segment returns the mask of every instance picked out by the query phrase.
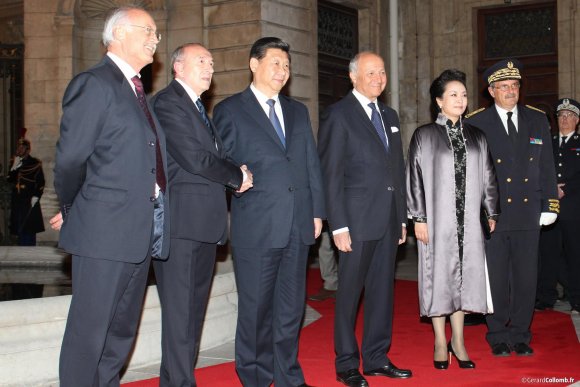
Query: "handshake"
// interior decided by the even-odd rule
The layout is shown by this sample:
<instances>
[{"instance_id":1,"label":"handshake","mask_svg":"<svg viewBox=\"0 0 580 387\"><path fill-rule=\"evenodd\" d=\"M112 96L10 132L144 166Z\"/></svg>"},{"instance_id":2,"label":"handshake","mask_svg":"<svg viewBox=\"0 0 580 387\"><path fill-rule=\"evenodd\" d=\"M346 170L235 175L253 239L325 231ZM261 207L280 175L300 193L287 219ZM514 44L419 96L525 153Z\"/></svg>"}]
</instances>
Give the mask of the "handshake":
<instances>
[{"instance_id":1,"label":"handshake","mask_svg":"<svg viewBox=\"0 0 580 387\"><path fill-rule=\"evenodd\" d=\"M240 168L243 174L243 180L242 184L238 190L235 192L239 193L242 193L253 187L253 175L244 163Z\"/></svg>"}]
</instances>

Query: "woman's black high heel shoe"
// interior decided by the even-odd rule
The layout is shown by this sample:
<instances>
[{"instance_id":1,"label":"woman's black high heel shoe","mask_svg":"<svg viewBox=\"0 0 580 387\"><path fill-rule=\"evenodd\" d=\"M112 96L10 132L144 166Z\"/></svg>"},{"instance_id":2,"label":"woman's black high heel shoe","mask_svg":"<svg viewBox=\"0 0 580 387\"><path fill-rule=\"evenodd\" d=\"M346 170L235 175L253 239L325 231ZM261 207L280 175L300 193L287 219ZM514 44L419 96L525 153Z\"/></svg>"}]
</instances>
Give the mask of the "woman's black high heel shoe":
<instances>
[{"instance_id":1,"label":"woman's black high heel shoe","mask_svg":"<svg viewBox=\"0 0 580 387\"><path fill-rule=\"evenodd\" d=\"M442 361L438 361L434 360L433 362L435 370L436 369L447 369L449 365L449 361L448 360ZM434 351L435 353L435 350Z\"/></svg>"},{"instance_id":2,"label":"woman's black high heel shoe","mask_svg":"<svg viewBox=\"0 0 580 387\"><path fill-rule=\"evenodd\" d=\"M475 368L475 364L473 361L469 360L460 360L457 356L452 347L451 342L449 342L448 345L448 351L450 355L450 361L451 359L451 354L455 357L458 362L459 366L459 368L471 369Z\"/></svg>"}]
</instances>

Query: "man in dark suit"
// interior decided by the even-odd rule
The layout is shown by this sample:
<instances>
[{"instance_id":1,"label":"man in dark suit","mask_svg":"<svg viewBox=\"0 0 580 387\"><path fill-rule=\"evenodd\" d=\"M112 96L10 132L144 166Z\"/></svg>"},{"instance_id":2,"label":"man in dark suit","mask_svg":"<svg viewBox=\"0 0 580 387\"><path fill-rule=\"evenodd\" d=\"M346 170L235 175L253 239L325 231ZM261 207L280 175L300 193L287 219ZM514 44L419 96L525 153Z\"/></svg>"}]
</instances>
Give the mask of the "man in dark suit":
<instances>
[{"instance_id":1,"label":"man in dark suit","mask_svg":"<svg viewBox=\"0 0 580 387\"><path fill-rule=\"evenodd\" d=\"M320 167L307 108L302 104L279 93L289 79L290 67L289 45L278 38L266 37L256 41L251 48L249 66L253 76L252 84L245 90L222 101L214 108L214 120L228 156L238 165L245 164L254 174L254 188L232 198L231 211L231 241L238 292L238 319L236 337L236 369L243 386L262 387L271 386L272 380L277 387L305 386L303 373L297 359L299 332L305 304L305 278L309 247L320 234L325 213Z\"/></svg>"},{"instance_id":2,"label":"man in dark suit","mask_svg":"<svg viewBox=\"0 0 580 387\"><path fill-rule=\"evenodd\" d=\"M359 350L354 331L355 323L361 293L364 287L364 335L362 345L363 371L365 375L407 378L412 376L411 371L397 368L386 355L391 344L394 276L397 246L406 240L406 208L403 155L398 114L378 100L387 83L385 67L381 57L371 52L361 52L352 59L349 66L349 73L354 89L341 100L331 106L322 114L318 140L318 146L325 186L328 220L335 244L339 251L339 285L336 300L335 323L335 366L338 380L348 386L368 386L367 381L359 372Z\"/></svg>"},{"instance_id":3,"label":"man in dark suit","mask_svg":"<svg viewBox=\"0 0 580 387\"><path fill-rule=\"evenodd\" d=\"M557 177L558 195L560 202L560 215L555 223L542 229L540 236L540 259L535 310L542 310L553 307L557 298L556 284L561 273L563 273L561 280L571 305L572 312L580 313L580 245L577 241L578 237L580 206L580 135L576 132L579 120L580 110L580 103L573 99L566 98L558 101L556 108L559 133L552 138L552 146Z\"/></svg>"},{"instance_id":4,"label":"man in dark suit","mask_svg":"<svg viewBox=\"0 0 580 387\"><path fill-rule=\"evenodd\" d=\"M63 98L63 110L54 173L55 187L62 211L50 221L54 229L61 227L60 247L72 254L72 280L73 294L62 345L60 361L60 383L61 387L119 386L119 374L132 348L139 320L151 257L167 258L169 246L168 211L162 211L167 204L165 141L161 128L147 103L138 72L152 61L159 39L154 20L145 10L134 7L115 9L104 22L103 42L109 52L100 63L76 76L70 83Z\"/></svg>"},{"instance_id":5,"label":"man in dark suit","mask_svg":"<svg viewBox=\"0 0 580 387\"><path fill-rule=\"evenodd\" d=\"M210 52L200 44L190 43L177 48L172 55L172 72L175 79L154 97L152 106L167 136L168 172L171 200L171 253L168 261L153 261L162 308L162 358L160 376L160 386L196 386L193 370L196 361L211 281L213 276L216 253L216 245L225 243L227 232L227 208L225 187L241 193L251 187L251 174L245 166L239 167L226 160L222 143L206 113L199 96L210 87L213 71L213 58ZM243 174L247 177L243 183Z\"/></svg>"},{"instance_id":6,"label":"man in dark suit","mask_svg":"<svg viewBox=\"0 0 580 387\"><path fill-rule=\"evenodd\" d=\"M494 313L486 316L488 331L486 338L495 356L509 356L512 351L521 356L533 355L533 350L529 345L531 338L530 328L534 307L537 276L539 232L541 227L555 222L559 210L548 120L543 112L534 107L518 105L522 64L514 59L507 59L498 62L484 72L484 79L489 85L488 90L495 102L493 107L473 112L466 121L482 130L486 135L498 178L501 207L501 215L495 231L486 243L486 254Z\"/></svg>"},{"instance_id":7,"label":"man in dark suit","mask_svg":"<svg viewBox=\"0 0 580 387\"><path fill-rule=\"evenodd\" d=\"M42 212L39 202L44 190L45 180L41 161L30 155L31 146L29 140L22 138L18 140L18 144L7 179L10 183L14 184L11 197L10 226L11 233L18 236L18 246L36 246L36 234L45 230Z\"/></svg>"}]
</instances>

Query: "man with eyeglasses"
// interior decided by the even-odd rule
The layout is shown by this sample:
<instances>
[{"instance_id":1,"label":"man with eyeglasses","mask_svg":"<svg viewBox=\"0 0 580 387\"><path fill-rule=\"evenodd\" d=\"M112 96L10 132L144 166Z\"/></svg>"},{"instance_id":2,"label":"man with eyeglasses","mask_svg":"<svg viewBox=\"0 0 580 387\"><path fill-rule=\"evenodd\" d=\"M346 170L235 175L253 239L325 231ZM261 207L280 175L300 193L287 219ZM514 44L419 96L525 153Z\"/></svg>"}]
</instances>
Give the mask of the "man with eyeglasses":
<instances>
[{"instance_id":1,"label":"man with eyeglasses","mask_svg":"<svg viewBox=\"0 0 580 387\"><path fill-rule=\"evenodd\" d=\"M169 247L169 211L163 211L167 206L167 161L165 153L165 138L162 129L146 99L138 71L152 62L159 41L154 20L145 10L135 7L123 7L112 11L105 21L102 37L107 53L101 62L76 76L69 84L63 98L63 113L55 160L54 179L61 212L51 219L52 228L61 230L59 245L72 255L72 298L60 356L60 387L101 386L119 386L119 375L133 346L141 312L151 258L167 259Z\"/></svg>"},{"instance_id":2,"label":"man with eyeglasses","mask_svg":"<svg viewBox=\"0 0 580 387\"><path fill-rule=\"evenodd\" d=\"M483 78L489 85L488 90L495 103L489 109L481 109L469 115L466 122L481 129L486 135L498 178L501 206L501 213L495 231L486 243L486 254L494 313L486 316L488 330L486 338L494 356L509 356L513 350L518 356L531 356L534 350L529 345L532 337L530 327L534 310L538 259L538 248L540 228L551 224L556 220L559 208L550 138L550 127L544 112L531 106L518 104L520 88L522 64L517 59L503 59L484 71Z\"/></svg>"},{"instance_id":3,"label":"man with eyeglasses","mask_svg":"<svg viewBox=\"0 0 580 387\"><path fill-rule=\"evenodd\" d=\"M580 103L570 98L559 99L556 106L558 129L558 133L551 139L557 178L558 196L560 200L560 215L554 224L543 229L540 236L540 262L535 310L551 309L554 305L558 295L556 285L559 279L564 287L570 303L572 313L580 313L580 245L577 241L577 232L579 224L578 217L580 213L580 137L576 131L578 126L580 111Z\"/></svg>"}]
</instances>

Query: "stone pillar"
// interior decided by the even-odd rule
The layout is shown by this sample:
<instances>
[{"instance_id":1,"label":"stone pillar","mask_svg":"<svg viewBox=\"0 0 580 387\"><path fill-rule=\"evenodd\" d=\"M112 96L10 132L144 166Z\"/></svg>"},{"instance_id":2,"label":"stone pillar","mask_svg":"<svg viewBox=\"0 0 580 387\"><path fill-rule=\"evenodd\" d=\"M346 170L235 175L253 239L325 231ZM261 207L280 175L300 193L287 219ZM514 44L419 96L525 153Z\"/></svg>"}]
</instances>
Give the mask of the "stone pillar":
<instances>
[{"instance_id":1,"label":"stone pillar","mask_svg":"<svg viewBox=\"0 0 580 387\"><path fill-rule=\"evenodd\" d=\"M569 97L580 100L580 0L560 0L558 3L558 34L559 96L562 98Z\"/></svg>"},{"instance_id":2,"label":"stone pillar","mask_svg":"<svg viewBox=\"0 0 580 387\"><path fill-rule=\"evenodd\" d=\"M53 175L55 144L58 138L58 125L60 113L60 103L65 84L70 79L72 51L72 31L73 25L72 18L66 17L59 19L55 18L59 2L55 0L31 0L24 2L24 41L25 45L24 66L24 122L28 130L27 135L31 142L32 148L32 155L42 160L46 180L45 193L41 200L47 231L38 235L38 241L54 241L58 239L57 234L48 227L48 219L57 212L56 197L53 186Z\"/></svg>"},{"instance_id":3,"label":"stone pillar","mask_svg":"<svg viewBox=\"0 0 580 387\"><path fill-rule=\"evenodd\" d=\"M216 71L214 75L212 104L214 105L223 99L246 88L251 80L249 68L249 50L254 41L265 36L276 36L290 43L292 60L290 81L286 88L286 93L306 104L310 111L311 119L317 119L318 114L317 103L317 70L315 10L316 2L309 0L280 1L264 0L239 0L225 3L208 2L204 7L204 34L206 43L214 57Z\"/></svg>"}]
</instances>

